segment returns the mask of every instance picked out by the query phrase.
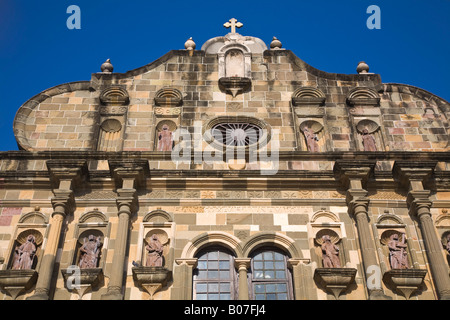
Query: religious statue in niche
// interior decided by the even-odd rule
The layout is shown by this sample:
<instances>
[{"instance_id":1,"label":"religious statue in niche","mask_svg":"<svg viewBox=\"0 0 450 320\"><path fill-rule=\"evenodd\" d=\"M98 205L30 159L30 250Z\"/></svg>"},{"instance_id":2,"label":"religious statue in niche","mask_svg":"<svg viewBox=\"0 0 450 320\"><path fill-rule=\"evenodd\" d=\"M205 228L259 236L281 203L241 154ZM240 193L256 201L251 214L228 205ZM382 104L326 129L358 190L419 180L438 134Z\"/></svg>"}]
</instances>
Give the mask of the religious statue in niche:
<instances>
[{"instance_id":1,"label":"religious statue in niche","mask_svg":"<svg viewBox=\"0 0 450 320\"><path fill-rule=\"evenodd\" d=\"M158 144L157 151L172 151L173 147L173 133L169 130L169 126L167 125L163 125L162 130L159 132L158 137Z\"/></svg>"},{"instance_id":2,"label":"religious statue in niche","mask_svg":"<svg viewBox=\"0 0 450 320\"><path fill-rule=\"evenodd\" d=\"M32 269L36 258L36 254L37 248L36 240L34 235L29 235L25 243L20 246L16 247L15 251L14 260L12 266L12 270L28 270Z\"/></svg>"},{"instance_id":3,"label":"religious statue in niche","mask_svg":"<svg viewBox=\"0 0 450 320\"><path fill-rule=\"evenodd\" d=\"M318 152L319 151L319 147L318 142L319 140L317 136L312 130L307 127L304 127L303 132L305 136L307 145L308 151L314 152Z\"/></svg>"},{"instance_id":4,"label":"religious statue in niche","mask_svg":"<svg viewBox=\"0 0 450 320\"><path fill-rule=\"evenodd\" d=\"M336 245L332 243L331 238L329 235L324 235L322 238L323 242L321 246L323 264L324 268L340 268L341 266L339 256L339 247Z\"/></svg>"},{"instance_id":5,"label":"religious statue in niche","mask_svg":"<svg viewBox=\"0 0 450 320\"><path fill-rule=\"evenodd\" d=\"M369 133L368 129L364 129L362 132L362 142L364 147L364 151L377 151L376 143L375 139L373 135Z\"/></svg>"},{"instance_id":6,"label":"religious statue in niche","mask_svg":"<svg viewBox=\"0 0 450 320\"><path fill-rule=\"evenodd\" d=\"M147 253L146 266L149 267L162 267L163 265L163 249L164 247L156 234L153 234L150 238L146 246Z\"/></svg>"},{"instance_id":7,"label":"religious statue in niche","mask_svg":"<svg viewBox=\"0 0 450 320\"><path fill-rule=\"evenodd\" d=\"M80 249L80 257L79 268L84 269L97 268L100 254L100 249L102 245L100 237L96 237L93 235L89 235L88 240L84 239L84 243Z\"/></svg>"},{"instance_id":8,"label":"religious statue in niche","mask_svg":"<svg viewBox=\"0 0 450 320\"><path fill-rule=\"evenodd\" d=\"M402 234L402 239L400 242L398 233L395 233L390 236L388 243L389 253L389 258L390 264L392 269L409 269L408 261L407 252L406 250L407 246L405 242L405 234Z\"/></svg>"}]
</instances>

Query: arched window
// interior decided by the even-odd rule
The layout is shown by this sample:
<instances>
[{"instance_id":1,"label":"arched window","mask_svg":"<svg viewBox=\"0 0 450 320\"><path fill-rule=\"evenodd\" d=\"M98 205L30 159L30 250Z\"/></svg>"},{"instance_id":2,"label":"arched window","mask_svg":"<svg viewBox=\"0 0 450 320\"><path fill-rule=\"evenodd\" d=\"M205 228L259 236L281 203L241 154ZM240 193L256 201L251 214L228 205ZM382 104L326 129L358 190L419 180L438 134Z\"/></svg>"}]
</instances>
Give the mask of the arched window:
<instances>
[{"instance_id":1,"label":"arched window","mask_svg":"<svg viewBox=\"0 0 450 320\"><path fill-rule=\"evenodd\" d=\"M234 265L234 257L230 252L222 248L218 248L209 248L200 252L197 256L198 260L197 268L194 270L193 283L193 300L233 300L237 298L236 289L236 273Z\"/></svg>"},{"instance_id":2,"label":"arched window","mask_svg":"<svg viewBox=\"0 0 450 320\"><path fill-rule=\"evenodd\" d=\"M290 271L287 267L287 256L279 250L268 249L257 250L253 256L251 266L251 279L252 285L250 289L251 299L256 300L289 300L293 299L292 280L292 276Z\"/></svg>"}]
</instances>

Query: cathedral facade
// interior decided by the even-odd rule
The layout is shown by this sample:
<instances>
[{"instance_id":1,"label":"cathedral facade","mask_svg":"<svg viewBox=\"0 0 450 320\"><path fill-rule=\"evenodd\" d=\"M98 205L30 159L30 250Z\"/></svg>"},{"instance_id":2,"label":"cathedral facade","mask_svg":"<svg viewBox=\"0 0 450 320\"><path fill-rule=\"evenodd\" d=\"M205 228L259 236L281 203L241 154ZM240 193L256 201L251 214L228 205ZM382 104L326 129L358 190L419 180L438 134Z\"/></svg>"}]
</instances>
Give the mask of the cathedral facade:
<instances>
[{"instance_id":1,"label":"cathedral facade","mask_svg":"<svg viewBox=\"0 0 450 320\"><path fill-rule=\"evenodd\" d=\"M0 300L311 300L441 300L450 298L449 258L450 250L450 146L448 140L449 102L414 85L385 83L361 61L354 74L327 73L308 65L274 38L268 46L259 38L238 34L241 24L232 18L226 25L230 33L208 40L199 49L192 38L187 41L183 50L173 50L148 65L119 74L108 59L89 81L71 82L50 88L29 99L18 110L13 124L19 151L0 152Z\"/></svg>"}]
</instances>

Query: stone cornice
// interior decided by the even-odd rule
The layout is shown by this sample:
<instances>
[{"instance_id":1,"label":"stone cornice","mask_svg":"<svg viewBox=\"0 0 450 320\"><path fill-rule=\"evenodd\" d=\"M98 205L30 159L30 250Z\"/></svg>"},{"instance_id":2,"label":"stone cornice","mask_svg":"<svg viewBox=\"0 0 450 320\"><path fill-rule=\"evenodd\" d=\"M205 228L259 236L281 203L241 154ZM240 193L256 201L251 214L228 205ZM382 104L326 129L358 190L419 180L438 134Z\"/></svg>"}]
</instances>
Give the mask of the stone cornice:
<instances>
[{"instance_id":1,"label":"stone cornice","mask_svg":"<svg viewBox=\"0 0 450 320\"><path fill-rule=\"evenodd\" d=\"M282 161L334 161L339 159L357 161L364 160L391 161L411 159L415 161L449 161L450 157L450 152L401 151L378 151L374 152L354 151L340 151L313 153L305 151L279 151L279 159ZM115 152L93 151L41 151L37 152L21 151L5 151L0 153L0 160L6 159L11 160L62 160L67 159L71 160L75 159L90 160L110 160L133 159L143 159L155 161L172 161L170 153L159 152L155 151L131 151ZM191 155L192 160L199 158L193 151Z\"/></svg>"}]
</instances>

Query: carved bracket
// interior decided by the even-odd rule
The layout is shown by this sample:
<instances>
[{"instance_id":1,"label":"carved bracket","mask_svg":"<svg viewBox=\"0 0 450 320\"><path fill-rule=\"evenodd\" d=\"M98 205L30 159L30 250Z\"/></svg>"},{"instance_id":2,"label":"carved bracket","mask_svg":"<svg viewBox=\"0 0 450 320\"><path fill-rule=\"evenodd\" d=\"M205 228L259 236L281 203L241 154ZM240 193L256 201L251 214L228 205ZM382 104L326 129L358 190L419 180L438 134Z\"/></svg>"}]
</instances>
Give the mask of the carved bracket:
<instances>
[{"instance_id":1,"label":"carved bracket","mask_svg":"<svg viewBox=\"0 0 450 320\"><path fill-rule=\"evenodd\" d=\"M34 270L2 270L0 273L0 287L9 294L10 294L13 300L14 300L23 292L30 289L37 281L38 273Z\"/></svg>"},{"instance_id":2,"label":"carved bracket","mask_svg":"<svg viewBox=\"0 0 450 320\"><path fill-rule=\"evenodd\" d=\"M383 281L389 286L403 295L408 300L414 292L420 289L424 281L427 270L411 269L393 269L385 273L383 277Z\"/></svg>"},{"instance_id":3,"label":"carved bracket","mask_svg":"<svg viewBox=\"0 0 450 320\"><path fill-rule=\"evenodd\" d=\"M315 281L322 286L335 297L336 300L338 300L340 295L350 287L350 285L354 283L357 270L352 268L318 268L315 270L314 277Z\"/></svg>"},{"instance_id":4,"label":"carved bracket","mask_svg":"<svg viewBox=\"0 0 450 320\"><path fill-rule=\"evenodd\" d=\"M79 296L79 300L82 300L83 295L89 290L97 286L104 280L103 272L101 268L93 268L91 269L80 269L80 274L74 276L73 270L65 269L61 270L66 286L72 279L73 284L73 289L77 292ZM77 280L78 282L74 281L73 280Z\"/></svg>"},{"instance_id":5,"label":"carved bracket","mask_svg":"<svg viewBox=\"0 0 450 320\"><path fill-rule=\"evenodd\" d=\"M156 292L166 285L166 284L170 279L173 273L167 269L163 267L132 267L133 278L138 284L141 287L150 294L150 300L153 300L153 297Z\"/></svg>"},{"instance_id":6,"label":"carved bracket","mask_svg":"<svg viewBox=\"0 0 450 320\"><path fill-rule=\"evenodd\" d=\"M242 93L246 91L251 85L251 79L246 77L224 77L219 79L219 86L221 86L225 91L229 93L234 97L236 97L238 93Z\"/></svg>"}]
</instances>

